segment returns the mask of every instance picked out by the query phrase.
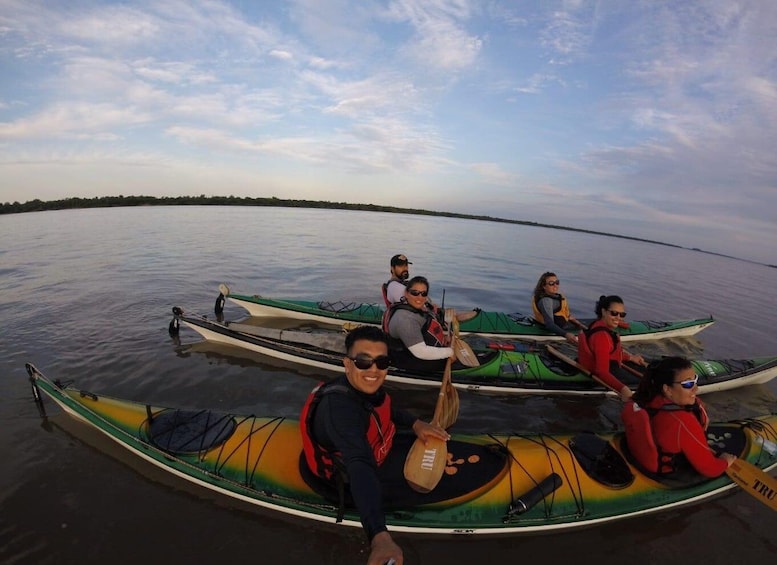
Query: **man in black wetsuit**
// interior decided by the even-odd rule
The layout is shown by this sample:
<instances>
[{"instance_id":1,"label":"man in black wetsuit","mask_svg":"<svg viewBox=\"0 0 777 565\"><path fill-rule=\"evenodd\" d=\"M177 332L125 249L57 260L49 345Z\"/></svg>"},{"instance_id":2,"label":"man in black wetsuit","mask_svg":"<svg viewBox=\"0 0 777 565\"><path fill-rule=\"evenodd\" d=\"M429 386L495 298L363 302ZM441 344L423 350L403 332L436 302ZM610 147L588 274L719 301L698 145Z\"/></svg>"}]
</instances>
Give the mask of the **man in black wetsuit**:
<instances>
[{"instance_id":1,"label":"man in black wetsuit","mask_svg":"<svg viewBox=\"0 0 777 565\"><path fill-rule=\"evenodd\" d=\"M418 438L436 437L447 441L450 437L444 429L422 421L407 412L393 407L389 396L382 387L386 377L389 364L387 335L377 327L362 326L349 333L346 338L345 375L329 383L316 387L309 397L302 412L301 423L306 464L314 474L335 484L339 473L345 473L352 498L359 512L362 524L371 546L368 565L382 565L392 559L399 565L403 563L402 549L393 541L386 527L383 506L383 490L381 482L381 465L391 454L391 448L396 428L412 428Z\"/></svg>"}]
</instances>

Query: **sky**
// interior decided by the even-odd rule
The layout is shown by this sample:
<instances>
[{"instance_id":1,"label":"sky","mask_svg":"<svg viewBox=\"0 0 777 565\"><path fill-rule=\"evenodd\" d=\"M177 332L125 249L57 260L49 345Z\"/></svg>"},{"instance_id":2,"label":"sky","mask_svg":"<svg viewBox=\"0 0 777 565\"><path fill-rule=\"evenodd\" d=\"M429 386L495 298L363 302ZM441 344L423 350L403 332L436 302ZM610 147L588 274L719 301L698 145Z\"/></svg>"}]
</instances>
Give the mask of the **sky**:
<instances>
[{"instance_id":1,"label":"sky","mask_svg":"<svg viewBox=\"0 0 777 565\"><path fill-rule=\"evenodd\" d=\"M270 197L364 203L483 215L601 231L702 249L777 265L777 2L766 0L603 1L503 0L181 0L73 1L0 0L0 203L120 195Z\"/></svg>"}]
</instances>

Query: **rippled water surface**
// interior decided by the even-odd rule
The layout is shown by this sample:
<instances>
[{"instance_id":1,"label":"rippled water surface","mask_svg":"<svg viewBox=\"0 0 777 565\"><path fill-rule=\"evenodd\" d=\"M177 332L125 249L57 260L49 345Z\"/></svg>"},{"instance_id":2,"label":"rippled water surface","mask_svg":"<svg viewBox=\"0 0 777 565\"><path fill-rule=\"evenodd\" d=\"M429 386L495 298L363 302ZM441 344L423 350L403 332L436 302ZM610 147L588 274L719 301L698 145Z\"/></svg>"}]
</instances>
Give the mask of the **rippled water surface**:
<instances>
[{"instance_id":1,"label":"rippled water surface","mask_svg":"<svg viewBox=\"0 0 777 565\"><path fill-rule=\"evenodd\" d=\"M402 252L413 262L411 274L425 274L432 282L432 298L451 307L528 312L530 293L541 271L556 270L575 314L589 317L599 294L621 294L631 319L678 319L713 314L718 322L695 338L635 347L648 354L675 352L710 357L749 357L775 353L774 308L777 303L777 269L677 248L566 231L465 220L344 211L234 207L145 207L62 211L0 216L0 432L6 460L0 468L0 563L233 563L336 564L365 562L366 546L361 531L287 518L202 491L133 459L61 413L49 402L49 418L41 419L32 400L23 364L30 361L51 378L74 379L80 388L154 403L296 417L316 375L250 353L203 344L195 333L184 329L178 342L166 333L172 305L211 315L219 283L227 282L235 292L301 299L337 299L378 302L391 255ZM703 563L771 563L777 551L775 514L741 492L702 505L571 533L500 538L398 536L409 564L542 561L684 563L690 558ZM609 399L523 398L462 393L458 431L606 431L618 428L619 402ZM777 410L777 382L704 397L714 419L743 417ZM395 398L420 414L431 414L435 395L427 389L393 389ZM243 318L243 310L228 303L225 318Z\"/></svg>"}]
</instances>

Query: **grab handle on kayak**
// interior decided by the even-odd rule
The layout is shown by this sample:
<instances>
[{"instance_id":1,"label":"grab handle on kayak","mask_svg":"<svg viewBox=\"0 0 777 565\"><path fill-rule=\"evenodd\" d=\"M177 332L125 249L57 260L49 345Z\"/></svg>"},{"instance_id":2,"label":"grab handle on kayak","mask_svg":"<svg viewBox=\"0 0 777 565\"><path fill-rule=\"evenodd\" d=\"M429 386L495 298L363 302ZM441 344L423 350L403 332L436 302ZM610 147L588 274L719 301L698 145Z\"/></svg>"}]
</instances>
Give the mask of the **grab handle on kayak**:
<instances>
[{"instance_id":1,"label":"grab handle on kayak","mask_svg":"<svg viewBox=\"0 0 777 565\"><path fill-rule=\"evenodd\" d=\"M528 511L541 501L560 487L563 483L562 478L556 473L552 473L534 487L515 499L510 505L508 512L508 517L522 514Z\"/></svg>"}]
</instances>

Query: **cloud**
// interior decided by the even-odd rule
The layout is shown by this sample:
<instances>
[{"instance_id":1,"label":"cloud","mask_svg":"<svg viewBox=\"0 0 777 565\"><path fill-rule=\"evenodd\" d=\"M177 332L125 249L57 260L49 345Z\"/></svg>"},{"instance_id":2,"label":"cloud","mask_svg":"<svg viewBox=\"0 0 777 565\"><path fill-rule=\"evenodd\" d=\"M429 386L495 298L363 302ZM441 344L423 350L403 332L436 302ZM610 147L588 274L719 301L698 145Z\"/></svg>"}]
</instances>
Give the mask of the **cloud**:
<instances>
[{"instance_id":1,"label":"cloud","mask_svg":"<svg viewBox=\"0 0 777 565\"><path fill-rule=\"evenodd\" d=\"M685 239L716 221L722 246L740 246L748 253L767 255L777 222L777 158L773 152L777 127L777 6L754 0L725 3L588 2L584 1L525 2L458 0L292 0L283 4L198 0L55 3L30 0L4 0L0 16L0 64L8 78L0 86L0 135L5 193L29 194L30 186L47 185L35 164L73 159L68 173L76 179L81 163L91 172L102 157L106 170L126 156L149 156L144 171L150 179L158 166L161 190L180 192L187 188L165 176L194 164L226 177L234 170L260 187L271 170L273 184L297 193L360 194L364 186L394 202L456 203L469 211L593 228L606 216L641 235L665 233L674 224ZM123 175L114 175L117 189L129 194Z\"/></svg>"},{"instance_id":2,"label":"cloud","mask_svg":"<svg viewBox=\"0 0 777 565\"><path fill-rule=\"evenodd\" d=\"M55 105L29 119L21 119L14 122L0 124L0 139L46 139L54 137L77 139L93 138L98 140L117 139L119 136L108 131L115 127L130 124L141 124L148 120L148 116L128 108L124 108L105 103L106 104L83 104Z\"/></svg>"},{"instance_id":3,"label":"cloud","mask_svg":"<svg viewBox=\"0 0 777 565\"><path fill-rule=\"evenodd\" d=\"M517 175L504 170L500 164L496 163L471 163L467 167L482 177L483 182L501 186L511 187L515 186L518 181Z\"/></svg>"},{"instance_id":4,"label":"cloud","mask_svg":"<svg viewBox=\"0 0 777 565\"><path fill-rule=\"evenodd\" d=\"M406 56L430 69L446 71L455 71L469 68L475 62L483 44L482 39L468 32L465 26L468 20L472 17L476 4L463 0L398 0L390 3L385 16L390 21L410 24L414 31L414 38L403 50Z\"/></svg>"},{"instance_id":5,"label":"cloud","mask_svg":"<svg viewBox=\"0 0 777 565\"><path fill-rule=\"evenodd\" d=\"M540 42L551 54L553 64L567 64L585 52L592 40L592 30L588 12L589 11L588 2L564 2L562 9L553 11L540 35Z\"/></svg>"}]
</instances>

